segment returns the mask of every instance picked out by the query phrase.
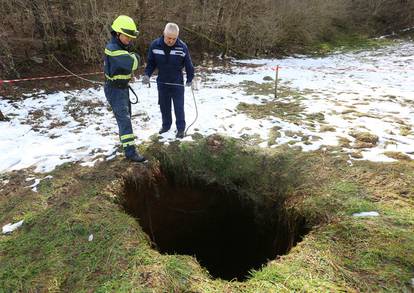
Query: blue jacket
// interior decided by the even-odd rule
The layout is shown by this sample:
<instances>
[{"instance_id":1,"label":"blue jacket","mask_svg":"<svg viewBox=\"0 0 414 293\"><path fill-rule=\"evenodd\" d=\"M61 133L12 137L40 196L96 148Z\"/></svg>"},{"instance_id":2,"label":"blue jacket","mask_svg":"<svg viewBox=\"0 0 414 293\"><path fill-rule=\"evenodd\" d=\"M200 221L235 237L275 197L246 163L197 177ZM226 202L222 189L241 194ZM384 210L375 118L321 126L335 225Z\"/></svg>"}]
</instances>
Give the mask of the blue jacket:
<instances>
[{"instance_id":1,"label":"blue jacket","mask_svg":"<svg viewBox=\"0 0 414 293\"><path fill-rule=\"evenodd\" d=\"M124 45L113 35L111 39L107 44L105 49L104 66L104 71L105 75L106 83L112 86L119 88L127 88L129 81L133 75L133 71L137 69L138 65L138 56L134 53L130 53Z\"/></svg>"},{"instance_id":2,"label":"blue jacket","mask_svg":"<svg viewBox=\"0 0 414 293\"><path fill-rule=\"evenodd\" d=\"M168 47L164 42L164 37L162 36L152 42L148 51L147 64L144 75L151 76L155 69L158 68L158 76L157 81L159 82L176 83L183 84L183 69L185 66L187 82L191 82L194 77L194 69L187 45L178 38L174 46Z\"/></svg>"}]
</instances>

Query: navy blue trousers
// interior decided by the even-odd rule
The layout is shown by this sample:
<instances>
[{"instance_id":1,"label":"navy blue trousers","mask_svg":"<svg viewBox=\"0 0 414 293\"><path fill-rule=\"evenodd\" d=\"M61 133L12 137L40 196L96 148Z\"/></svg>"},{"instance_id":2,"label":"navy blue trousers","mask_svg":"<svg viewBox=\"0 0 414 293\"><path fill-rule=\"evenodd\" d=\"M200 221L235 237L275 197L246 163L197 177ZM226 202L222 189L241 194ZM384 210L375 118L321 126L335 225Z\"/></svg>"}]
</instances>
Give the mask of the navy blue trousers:
<instances>
[{"instance_id":1,"label":"navy blue trousers","mask_svg":"<svg viewBox=\"0 0 414 293\"><path fill-rule=\"evenodd\" d=\"M186 126L184 108L184 87L180 86L158 84L159 103L162 116L162 128L166 129L170 129L172 124L172 116L171 107L173 101L176 121L176 127L178 131L184 131Z\"/></svg>"},{"instance_id":2,"label":"navy blue trousers","mask_svg":"<svg viewBox=\"0 0 414 293\"><path fill-rule=\"evenodd\" d=\"M117 122L119 130L119 135L126 157L132 157L135 153L135 135L134 137L131 121L131 106L129 98L129 89L125 88L121 89L105 85L104 89L105 95L107 100L111 106Z\"/></svg>"}]
</instances>

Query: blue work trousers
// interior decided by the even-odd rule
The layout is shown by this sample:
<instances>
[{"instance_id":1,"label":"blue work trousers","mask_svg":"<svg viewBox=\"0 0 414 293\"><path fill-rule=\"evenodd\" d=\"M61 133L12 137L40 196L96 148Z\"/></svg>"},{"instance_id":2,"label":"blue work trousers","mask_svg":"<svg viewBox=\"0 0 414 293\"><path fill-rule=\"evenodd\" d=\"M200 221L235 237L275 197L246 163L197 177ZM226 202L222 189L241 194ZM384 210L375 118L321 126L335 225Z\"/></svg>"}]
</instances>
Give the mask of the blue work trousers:
<instances>
[{"instance_id":1,"label":"blue work trousers","mask_svg":"<svg viewBox=\"0 0 414 293\"><path fill-rule=\"evenodd\" d=\"M186 126L184 108L184 86L166 85L158 84L159 103L162 116L162 129L170 129L172 122L172 117L171 106L173 101L176 121L176 125L177 131L184 131Z\"/></svg>"},{"instance_id":2,"label":"blue work trousers","mask_svg":"<svg viewBox=\"0 0 414 293\"><path fill-rule=\"evenodd\" d=\"M119 134L120 140L123 146L126 157L130 157L134 155L136 151L135 146L133 131L131 121L131 104L129 98L129 88L119 88L113 87L109 85L105 85L104 90L106 98L112 108L114 114L118 125L119 130Z\"/></svg>"}]
</instances>

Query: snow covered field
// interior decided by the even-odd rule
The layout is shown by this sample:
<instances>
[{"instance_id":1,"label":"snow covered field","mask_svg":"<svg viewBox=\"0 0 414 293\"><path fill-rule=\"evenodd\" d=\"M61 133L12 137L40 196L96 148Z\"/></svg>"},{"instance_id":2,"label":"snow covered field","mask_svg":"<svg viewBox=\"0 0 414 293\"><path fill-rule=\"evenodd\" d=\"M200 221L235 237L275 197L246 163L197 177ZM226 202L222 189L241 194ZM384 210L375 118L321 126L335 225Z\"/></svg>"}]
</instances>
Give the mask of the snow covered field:
<instances>
[{"instance_id":1,"label":"snow covered field","mask_svg":"<svg viewBox=\"0 0 414 293\"><path fill-rule=\"evenodd\" d=\"M199 112L198 120L188 133L200 132L203 136L219 133L234 137L260 137L260 146L269 147L268 141L271 128L277 127L280 135L271 147L285 143L302 147L304 151L317 149L324 145L337 145L340 138L350 140L349 153L355 152L354 139L350 132L367 132L380 138L374 146L358 148L361 158L374 161L394 161L383 153L388 151L399 152L414 158L414 131L412 127L414 120L414 42L397 42L393 45L381 49L346 53L340 53L321 58L298 57L279 60L247 60L235 62L231 69L232 73L219 72L221 68L207 69L206 80L195 93ZM23 100L11 102L0 96L0 109L12 120L0 123L0 173L34 166L37 172L48 172L64 162L79 161L91 166L98 159L110 159L115 155L119 143L117 125L112 113L108 108L102 88L76 91L64 91L48 95L41 91L28 95ZM247 95L240 83L246 81L265 83L264 77L274 77L276 64L280 66L279 76L281 84L287 85L302 93L303 123L294 123L282 117L268 117L256 120L236 110L237 105L242 102L249 104L265 104L273 99L273 95ZM140 97L140 103L133 105L133 125L138 143L149 140L152 135L156 134L161 125L161 117L157 103L156 85L148 88L136 81L132 86ZM191 90L186 89L186 114L187 126L194 120L195 110ZM324 123L310 127L305 118L312 114L322 115ZM166 143L175 139L175 125L160 140ZM302 137L287 135L292 132L317 139L304 142ZM283 97L282 102L290 103L294 97ZM192 140L190 135L183 140Z\"/></svg>"}]
</instances>

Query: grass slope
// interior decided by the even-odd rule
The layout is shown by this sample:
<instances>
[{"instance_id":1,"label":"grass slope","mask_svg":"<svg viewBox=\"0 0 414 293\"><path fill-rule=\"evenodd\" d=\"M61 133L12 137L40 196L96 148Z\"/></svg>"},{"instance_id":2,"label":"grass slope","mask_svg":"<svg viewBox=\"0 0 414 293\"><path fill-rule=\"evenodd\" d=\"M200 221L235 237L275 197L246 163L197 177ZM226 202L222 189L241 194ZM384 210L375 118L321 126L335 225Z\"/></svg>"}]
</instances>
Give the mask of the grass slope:
<instances>
[{"instance_id":1,"label":"grass slope","mask_svg":"<svg viewBox=\"0 0 414 293\"><path fill-rule=\"evenodd\" d=\"M326 291L411 291L410 279L414 277L414 216L413 209L414 163L404 161L393 164L377 164L360 161L349 167L346 157L335 156L323 151L303 153L284 147L270 150L262 150L246 147L234 140L215 136L192 143L180 143L163 146L154 143L146 147L145 153L153 158L148 167L129 164L121 159L101 163L93 168L84 168L76 164L63 166L52 172L53 179L43 179L37 194L24 186L30 185L25 181L31 170L1 175L10 183L2 187L0 201L0 225L24 219L23 226L9 235L0 235L0 292L42 292L47 291L86 292L287 292L292 290L317 292ZM149 178L161 172L174 175L178 181L189 184L194 179L217 183L261 204L279 200L290 215L301 214L314 229L289 254L270 261L262 269L251 272L251 278L242 283L212 280L192 256L162 255L152 248L149 239L135 219L125 213L120 206L123 182L126 177ZM374 210L381 216L373 218L355 218L351 213ZM87 241L92 233L93 241Z\"/></svg>"}]
</instances>

